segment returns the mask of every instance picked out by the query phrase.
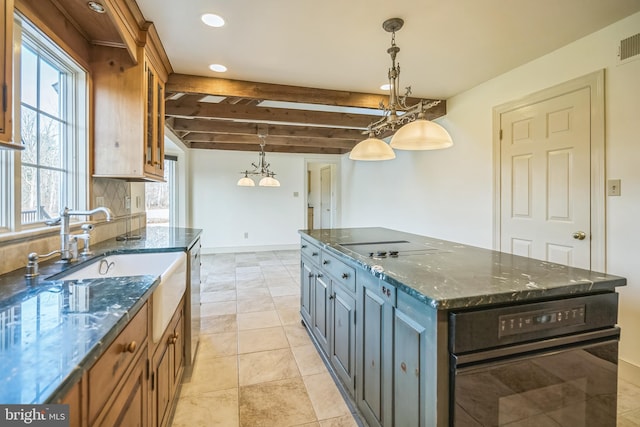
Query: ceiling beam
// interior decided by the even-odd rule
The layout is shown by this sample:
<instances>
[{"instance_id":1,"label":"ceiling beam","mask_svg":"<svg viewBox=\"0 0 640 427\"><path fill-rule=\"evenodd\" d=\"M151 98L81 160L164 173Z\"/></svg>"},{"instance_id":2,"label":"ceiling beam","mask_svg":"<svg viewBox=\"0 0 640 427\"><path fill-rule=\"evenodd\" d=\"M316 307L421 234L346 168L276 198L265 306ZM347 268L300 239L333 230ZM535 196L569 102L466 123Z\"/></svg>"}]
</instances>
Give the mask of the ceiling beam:
<instances>
[{"instance_id":1,"label":"ceiling beam","mask_svg":"<svg viewBox=\"0 0 640 427\"><path fill-rule=\"evenodd\" d=\"M266 147L272 146L319 147L335 148L351 150L358 141L354 140L323 139L317 138L296 138L269 136L266 140ZM209 142L255 145L259 147L260 141L258 137L254 135L220 134L203 133L189 133L184 139L192 143Z\"/></svg>"},{"instance_id":2,"label":"ceiling beam","mask_svg":"<svg viewBox=\"0 0 640 427\"><path fill-rule=\"evenodd\" d=\"M320 147L298 146L271 146L267 145L264 150L268 152L295 153L316 154L343 154L349 151L344 149ZM191 143L191 148L196 149L214 149L221 150L244 151L256 152L260 151L259 146L254 147L250 145L242 144L229 144L209 142L202 142L200 143Z\"/></svg>"},{"instance_id":3,"label":"ceiling beam","mask_svg":"<svg viewBox=\"0 0 640 427\"><path fill-rule=\"evenodd\" d=\"M170 75L165 87L166 92L183 92L255 99L327 105L379 109L380 102L388 104L389 94L376 94L313 88L285 85L262 83L180 74L174 74ZM433 108L444 111L441 115L446 114L446 101L443 100L439 106ZM413 97L406 100L406 105L414 105L421 100Z\"/></svg>"},{"instance_id":4,"label":"ceiling beam","mask_svg":"<svg viewBox=\"0 0 640 427\"><path fill-rule=\"evenodd\" d=\"M257 121L280 122L315 125L339 126L364 129L372 122L380 118L379 116L344 113L335 113L320 111L248 106L244 105L220 104L201 102L194 105L183 105L179 101L167 100L165 104L165 114L169 116L234 119L242 121Z\"/></svg>"},{"instance_id":5,"label":"ceiling beam","mask_svg":"<svg viewBox=\"0 0 640 427\"><path fill-rule=\"evenodd\" d=\"M259 129L258 123L239 122L235 122L227 120L203 119L190 119L171 117L171 127L176 131L235 134L257 135L259 132L271 136L307 137L310 138L329 138L363 140L364 136L361 130L357 129L285 125L271 125L259 124L266 127Z\"/></svg>"}]
</instances>

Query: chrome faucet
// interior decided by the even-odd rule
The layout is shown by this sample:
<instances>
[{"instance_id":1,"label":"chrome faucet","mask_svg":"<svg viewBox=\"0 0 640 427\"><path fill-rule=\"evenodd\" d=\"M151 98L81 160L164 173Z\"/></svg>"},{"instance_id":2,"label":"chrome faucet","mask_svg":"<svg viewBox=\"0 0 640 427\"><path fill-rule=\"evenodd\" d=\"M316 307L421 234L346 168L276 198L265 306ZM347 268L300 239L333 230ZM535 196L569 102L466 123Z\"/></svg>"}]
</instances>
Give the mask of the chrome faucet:
<instances>
[{"instance_id":1,"label":"chrome faucet","mask_svg":"<svg viewBox=\"0 0 640 427\"><path fill-rule=\"evenodd\" d=\"M111 221L113 214L109 208L103 207L98 207L92 210L84 211L74 211L65 207L58 218L45 222L49 225L53 225L60 224L61 261L66 262L70 262L76 259L78 255L77 242L78 236L70 234L70 216L89 216L101 212L105 214L107 221Z\"/></svg>"}]
</instances>

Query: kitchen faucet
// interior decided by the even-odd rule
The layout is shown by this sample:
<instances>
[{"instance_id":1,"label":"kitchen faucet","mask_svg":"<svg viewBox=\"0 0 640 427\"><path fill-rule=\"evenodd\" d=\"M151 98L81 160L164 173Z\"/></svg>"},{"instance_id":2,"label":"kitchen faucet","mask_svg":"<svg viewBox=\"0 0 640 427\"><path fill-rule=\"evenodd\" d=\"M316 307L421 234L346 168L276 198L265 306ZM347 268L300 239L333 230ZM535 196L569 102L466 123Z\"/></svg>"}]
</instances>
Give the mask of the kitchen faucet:
<instances>
[{"instance_id":1,"label":"kitchen faucet","mask_svg":"<svg viewBox=\"0 0 640 427\"><path fill-rule=\"evenodd\" d=\"M45 255L39 255L34 252L29 254L25 277L30 278L34 278L39 274L38 267L39 258L45 258L59 253L61 262L68 263L74 261L78 256L77 239L82 238L85 242L85 248L84 255L90 255L91 253L88 248L89 233L93 227L83 227L84 233L79 235L72 235L70 231L70 216L89 216L97 213L102 212L106 215L106 220L111 221L113 214L109 208L105 207L98 207L92 210L84 211L75 211L71 210L66 206L61 212L59 217L44 222L49 226L60 224L60 239L61 245L59 250L55 250Z\"/></svg>"}]
</instances>

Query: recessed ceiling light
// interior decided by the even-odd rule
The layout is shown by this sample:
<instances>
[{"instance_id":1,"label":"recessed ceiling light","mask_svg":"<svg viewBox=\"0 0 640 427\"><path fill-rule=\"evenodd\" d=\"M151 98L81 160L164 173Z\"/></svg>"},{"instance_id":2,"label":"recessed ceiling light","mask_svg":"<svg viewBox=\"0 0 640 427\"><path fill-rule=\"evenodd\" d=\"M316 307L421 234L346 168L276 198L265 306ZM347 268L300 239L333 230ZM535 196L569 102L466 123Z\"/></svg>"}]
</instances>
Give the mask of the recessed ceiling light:
<instances>
[{"instance_id":1,"label":"recessed ceiling light","mask_svg":"<svg viewBox=\"0 0 640 427\"><path fill-rule=\"evenodd\" d=\"M387 91L390 90L391 87L389 83L385 84L384 84L380 86L380 89L383 90Z\"/></svg>"},{"instance_id":2,"label":"recessed ceiling light","mask_svg":"<svg viewBox=\"0 0 640 427\"><path fill-rule=\"evenodd\" d=\"M88 7L93 11L97 13L105 13L106 11L103 5L97 2L93 1L89 1L87 4Z\"/></svg>"},{"instance_id":3,"label":"recessed ceiling light","mask_svg":"<svg viewBox=\"0 0 640 427\"><path fill-rule=\"evenodd\" d=\"M211 64L209 67L212 71L217 72L225 72L227 71L227 67L223 65L219 64Z\"/></svg>"},{"instance_id":4,"label":"recessed ceiling light","mask_svg":"<svg viewBox=\"0 0 640 427\"><path fill-rule=\"evenodd\" d=\"M202 21L207 25L213 27L221 27L225 25L225 22L223 18L218 15L214 14L206 13L208 14L203 14L201 17Z\"/></svg>"}]
</instances>

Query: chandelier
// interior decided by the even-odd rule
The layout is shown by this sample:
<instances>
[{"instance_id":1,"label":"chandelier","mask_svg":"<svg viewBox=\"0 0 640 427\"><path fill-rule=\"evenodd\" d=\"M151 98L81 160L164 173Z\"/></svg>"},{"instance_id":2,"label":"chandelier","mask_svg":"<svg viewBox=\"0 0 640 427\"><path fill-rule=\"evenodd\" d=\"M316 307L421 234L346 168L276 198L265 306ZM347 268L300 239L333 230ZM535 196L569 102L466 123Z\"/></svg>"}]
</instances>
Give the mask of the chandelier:
<instances>
[{"instance_id":1,"label":"chandelier","mask_svg":"<svg viewBox=\"0 0 640 427\"><path fill-rule=\"evenodd\" d=\"M253 170L246 170L240 173L245 176L238 180L237 185L240 186L247 186L254 187L255 183L253 179L248 176L261 176L261 178L258 185L265 187L280 187L280 182L275 177L275 173L269 170L270 164L266 162L266 160L264 148L266 144L265 140L266 136L258 133L260 140L260 151L258 164L252 162Z\"/></svg>"},{"instance_id":2,"label":"chandelier","mask_svg":"<svg viewBox=\"0 0 640 427\"><path fill-rule=\"evenodd\" d=\"M388 160L395 158L395 154L392 148L403 150L429 150L446 148L453 145L450 135L443 127L431 121L425 119L425 111L439 104L440 100L433 101L421 100L414 105L406 106L407 97L411 94L411 86L407 87L404 95L398 96L400 81L400 64L396 62L396 57L400 49L395 42L395 33L402 28L404 21L399 18L392 18L385 21L382 26L385 31L392 33L391 46L387 51L391 57L392 65L388 72L390 96L388 105L386 107L382 101L379 107L385 111L382 118L370 124L367 130L368 138L358 143L350 153L349 158L353 160L365 160L369 161ZM389 144L376 137L391 131L396 131Z\"/></svg>"}]
</instances>

